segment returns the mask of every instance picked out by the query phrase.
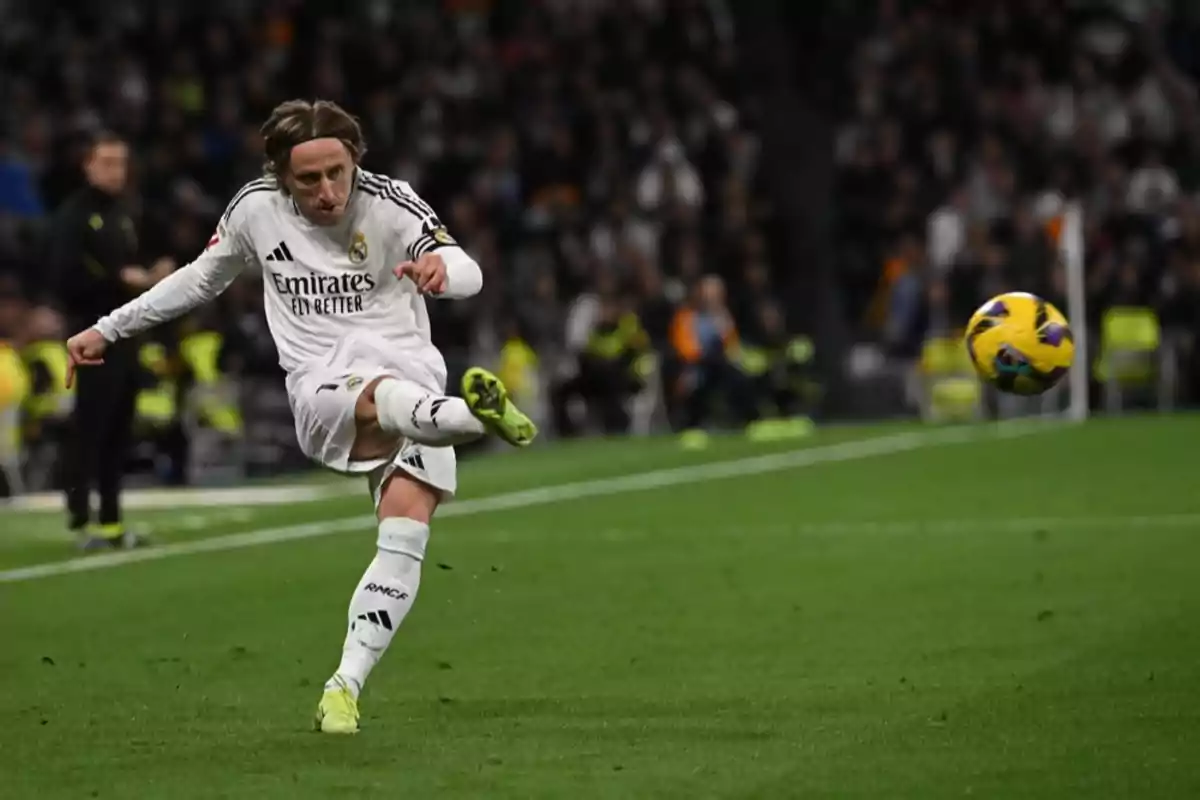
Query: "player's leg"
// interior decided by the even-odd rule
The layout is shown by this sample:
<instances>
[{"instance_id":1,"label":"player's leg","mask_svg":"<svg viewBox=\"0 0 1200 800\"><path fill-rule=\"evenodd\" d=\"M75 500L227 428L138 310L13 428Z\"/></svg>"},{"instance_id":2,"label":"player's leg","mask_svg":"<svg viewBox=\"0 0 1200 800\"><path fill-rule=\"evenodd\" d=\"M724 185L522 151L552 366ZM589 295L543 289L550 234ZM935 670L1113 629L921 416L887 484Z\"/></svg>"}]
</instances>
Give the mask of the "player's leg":
<instances>
[{"instance_id":1,"label":"player's leg","mask_svg":"<svg viewBox=\"0 0 1200 800\"><path fill-rule=\"evenodd\" d=\"M493 375L478 367L467 371L463 381L463 399L432 392L414 382L387 376L377 378L369 382L356 401L355 416L359 432L354 457L359 459L374 457L372 453L383 442L394 442L397 435L421 444L437 446L452 446L469 442L489 432L516 446L528 445L536 435L536 426L510 401L505 386Z\"/></svg>"},{"instance_id":2,"label":"player's leg","mask_svg":"<svg viewBox=\"0 0 1200 800\"><path fill-rule=\"evenodd\" d=\"M489 371L479 367L472 367L465 372L461 386L464 400L470 412L482 422L488 430L510 444L521 447L529 445L537 435L537 426L512 401L502 381Z\"/></svg>"},{"instance_id":3,"label":"player's leg","mask_svg":"<svg viewBox=\"0 0 1200 800\"><path fill-rule=\"evenodd\" d=\"M348 628L339 665L326 684L315 720L318 729L327 733L355 733L358 729L357 699L369 674L380 659L415 601L420 585L421 569L429 536L429 524L441 497L439 490L390 465L378 492L378 519L377 552L358 584L351 598L348 615Z\"/></svg>"}]
</instances>

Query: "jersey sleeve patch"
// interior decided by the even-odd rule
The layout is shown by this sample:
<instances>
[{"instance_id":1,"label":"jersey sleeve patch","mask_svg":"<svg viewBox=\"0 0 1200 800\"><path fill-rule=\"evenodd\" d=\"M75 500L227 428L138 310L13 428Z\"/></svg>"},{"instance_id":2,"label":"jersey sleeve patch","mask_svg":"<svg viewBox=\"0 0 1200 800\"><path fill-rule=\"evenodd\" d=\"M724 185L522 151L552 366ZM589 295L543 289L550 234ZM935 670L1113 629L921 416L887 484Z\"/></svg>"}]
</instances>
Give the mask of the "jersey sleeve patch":
<instances>
[{"instance_id":1,"label":"jersey sleeve patch","mask_svg":"<svg viewBox=\"0 0 1200 800\"><path fill-rule=\"evenodd\" d=\"M422 255L436 250L442 247L457 246L457 242L442 223L435 217L431 217L424 222L421 236L409 247L409 256L414 260Z\"/></svg>"}]
</instances>

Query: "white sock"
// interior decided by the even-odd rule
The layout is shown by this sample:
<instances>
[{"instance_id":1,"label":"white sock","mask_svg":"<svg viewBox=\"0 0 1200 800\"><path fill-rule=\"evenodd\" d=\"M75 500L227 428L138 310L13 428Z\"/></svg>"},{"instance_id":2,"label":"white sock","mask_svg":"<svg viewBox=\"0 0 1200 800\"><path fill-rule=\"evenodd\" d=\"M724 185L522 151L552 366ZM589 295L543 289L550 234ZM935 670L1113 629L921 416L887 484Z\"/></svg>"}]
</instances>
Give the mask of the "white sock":
<instances>
[{"instance_id":1,"label":"white sock","mask_svg":"<svg viewBox=\"0 0 1200 800\"><path fill-rule=\"evenodd\" d=\"M326 684L326 688L334 688L340 680L357 697L368 676L389 645L394 635L414 603L419 588L422 563L429 534L428 525L409 518L386 518L379 523L377 553L361 579L352 597L349 609L348 631L344 643L341 661L335 673Z\"/></svg>"},{"instance_id":2,"label":"white sock","mask_svg":"<svg viewBox=\"0 0 1200 800\"><path fill-rule=\"evenodd\" d=\"M399 434L417 443L435 446L452 446L474 440L486 432L484 425L471 412L464 400L432 393L409 381L387 378L378 383L375 390L375 400L378 421L385 431Z\"/></svg>"}]
</instances>

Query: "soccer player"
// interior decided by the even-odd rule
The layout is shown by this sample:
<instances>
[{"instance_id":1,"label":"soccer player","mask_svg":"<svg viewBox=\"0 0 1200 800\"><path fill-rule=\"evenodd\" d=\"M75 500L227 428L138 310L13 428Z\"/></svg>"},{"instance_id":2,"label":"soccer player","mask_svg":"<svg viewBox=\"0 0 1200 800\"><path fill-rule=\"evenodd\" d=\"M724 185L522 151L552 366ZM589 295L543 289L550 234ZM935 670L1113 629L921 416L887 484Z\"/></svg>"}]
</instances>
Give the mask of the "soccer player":
<instances>
[{"instance_id":1,"label":"soccer player","mask_svg":"<svg viewBox=\"0 0 1200 800\"><path fill-rule=\"evenodd\" d=\"M326 684L316 714L316 728L329 734L358 731L358 695L416 598L434 510L456 492L455 446L491 432L514 446L527 446L537 433L534 424L510 402L504 385L488 371L472 367L462 378L463 399L444 395L445 361L432 343L425 298L464 298L477 294L483 282L480 268L455 242L432 210L403 182L367 172L358 166L365 149L358 121L334 103L295 101L279 104L262 128L266 177L248 183L230 201L205 251L193 262L67 341L72 368L100 363L108 345L180 315L219 295L251 261L262 268L268 324L278 347L300 445L311 459L338 472L366 474L378 517L377 552L352 595L340 665Z\"/></svg>"}]
</instances>

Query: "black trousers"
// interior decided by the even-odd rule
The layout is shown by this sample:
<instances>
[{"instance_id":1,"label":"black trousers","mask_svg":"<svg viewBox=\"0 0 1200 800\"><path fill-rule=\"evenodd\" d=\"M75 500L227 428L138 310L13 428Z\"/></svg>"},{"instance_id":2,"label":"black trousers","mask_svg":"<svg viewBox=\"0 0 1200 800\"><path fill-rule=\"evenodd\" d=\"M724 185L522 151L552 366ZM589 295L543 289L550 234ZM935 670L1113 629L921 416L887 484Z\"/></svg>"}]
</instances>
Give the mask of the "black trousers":
<instances>
[{"instance_id":1,"label":"black trousers","mask_svg":"<svg viewBox=\"0 0 1200 800\"><path fill-rule=\"evenodd\" d=\"M792 383L789 375L769 372L750 379L754 395L759 404L764 404L773 409L782 417L790 417L803 412L804 402L800 392Z\"/></svg>"},{"instance_id":2,"label":"black trousers","mask_svg":"<svg viewBox=\"0 0 1200 800\"><path fill-rule=\"evenodd\" d=\"M578 373L553 389L551 400L556 426L560 436L567 437L577 435L579 431L570 417L569 408L571 400L577 397L583 400L590 415L598 419L605 434L613 435L628 432L630 420L625 404L629 397L641 388L639 382L634 378L629 360L625 358L606 360L585 355L580 357Z\"/></svg>"},{"instance_id":3,"label":"black trousers","mask_svg":"<svg viewBox=\"0 0 1200 800\"><path fill-rule=\"evenodd\" d=\"M139 371L138 348L135 341L123 340L108 346L103 365L80 368L76 374L76 397L71 430L64 455L64 480L70 528L76 531L91 522L90 497L92 490L98 491L100 503L97 522L102 525L121 523L120 495L122 479L132 435Z\"/></svg>"},{"instance_id":4,"label":"black trousers","mask_svg":"<svg viewBox=\"0 0 1200 800\"><path fill-rule=\"evenodd\" d=\"M690 385L682 404L682 429L704 428L711 418L713 398L720 396L725 402L726 410L736 423L744 425L759 419L753 382L732 363L724 357L717 356L683 368L690 379Z\"/></svg>"}]
</instances>

